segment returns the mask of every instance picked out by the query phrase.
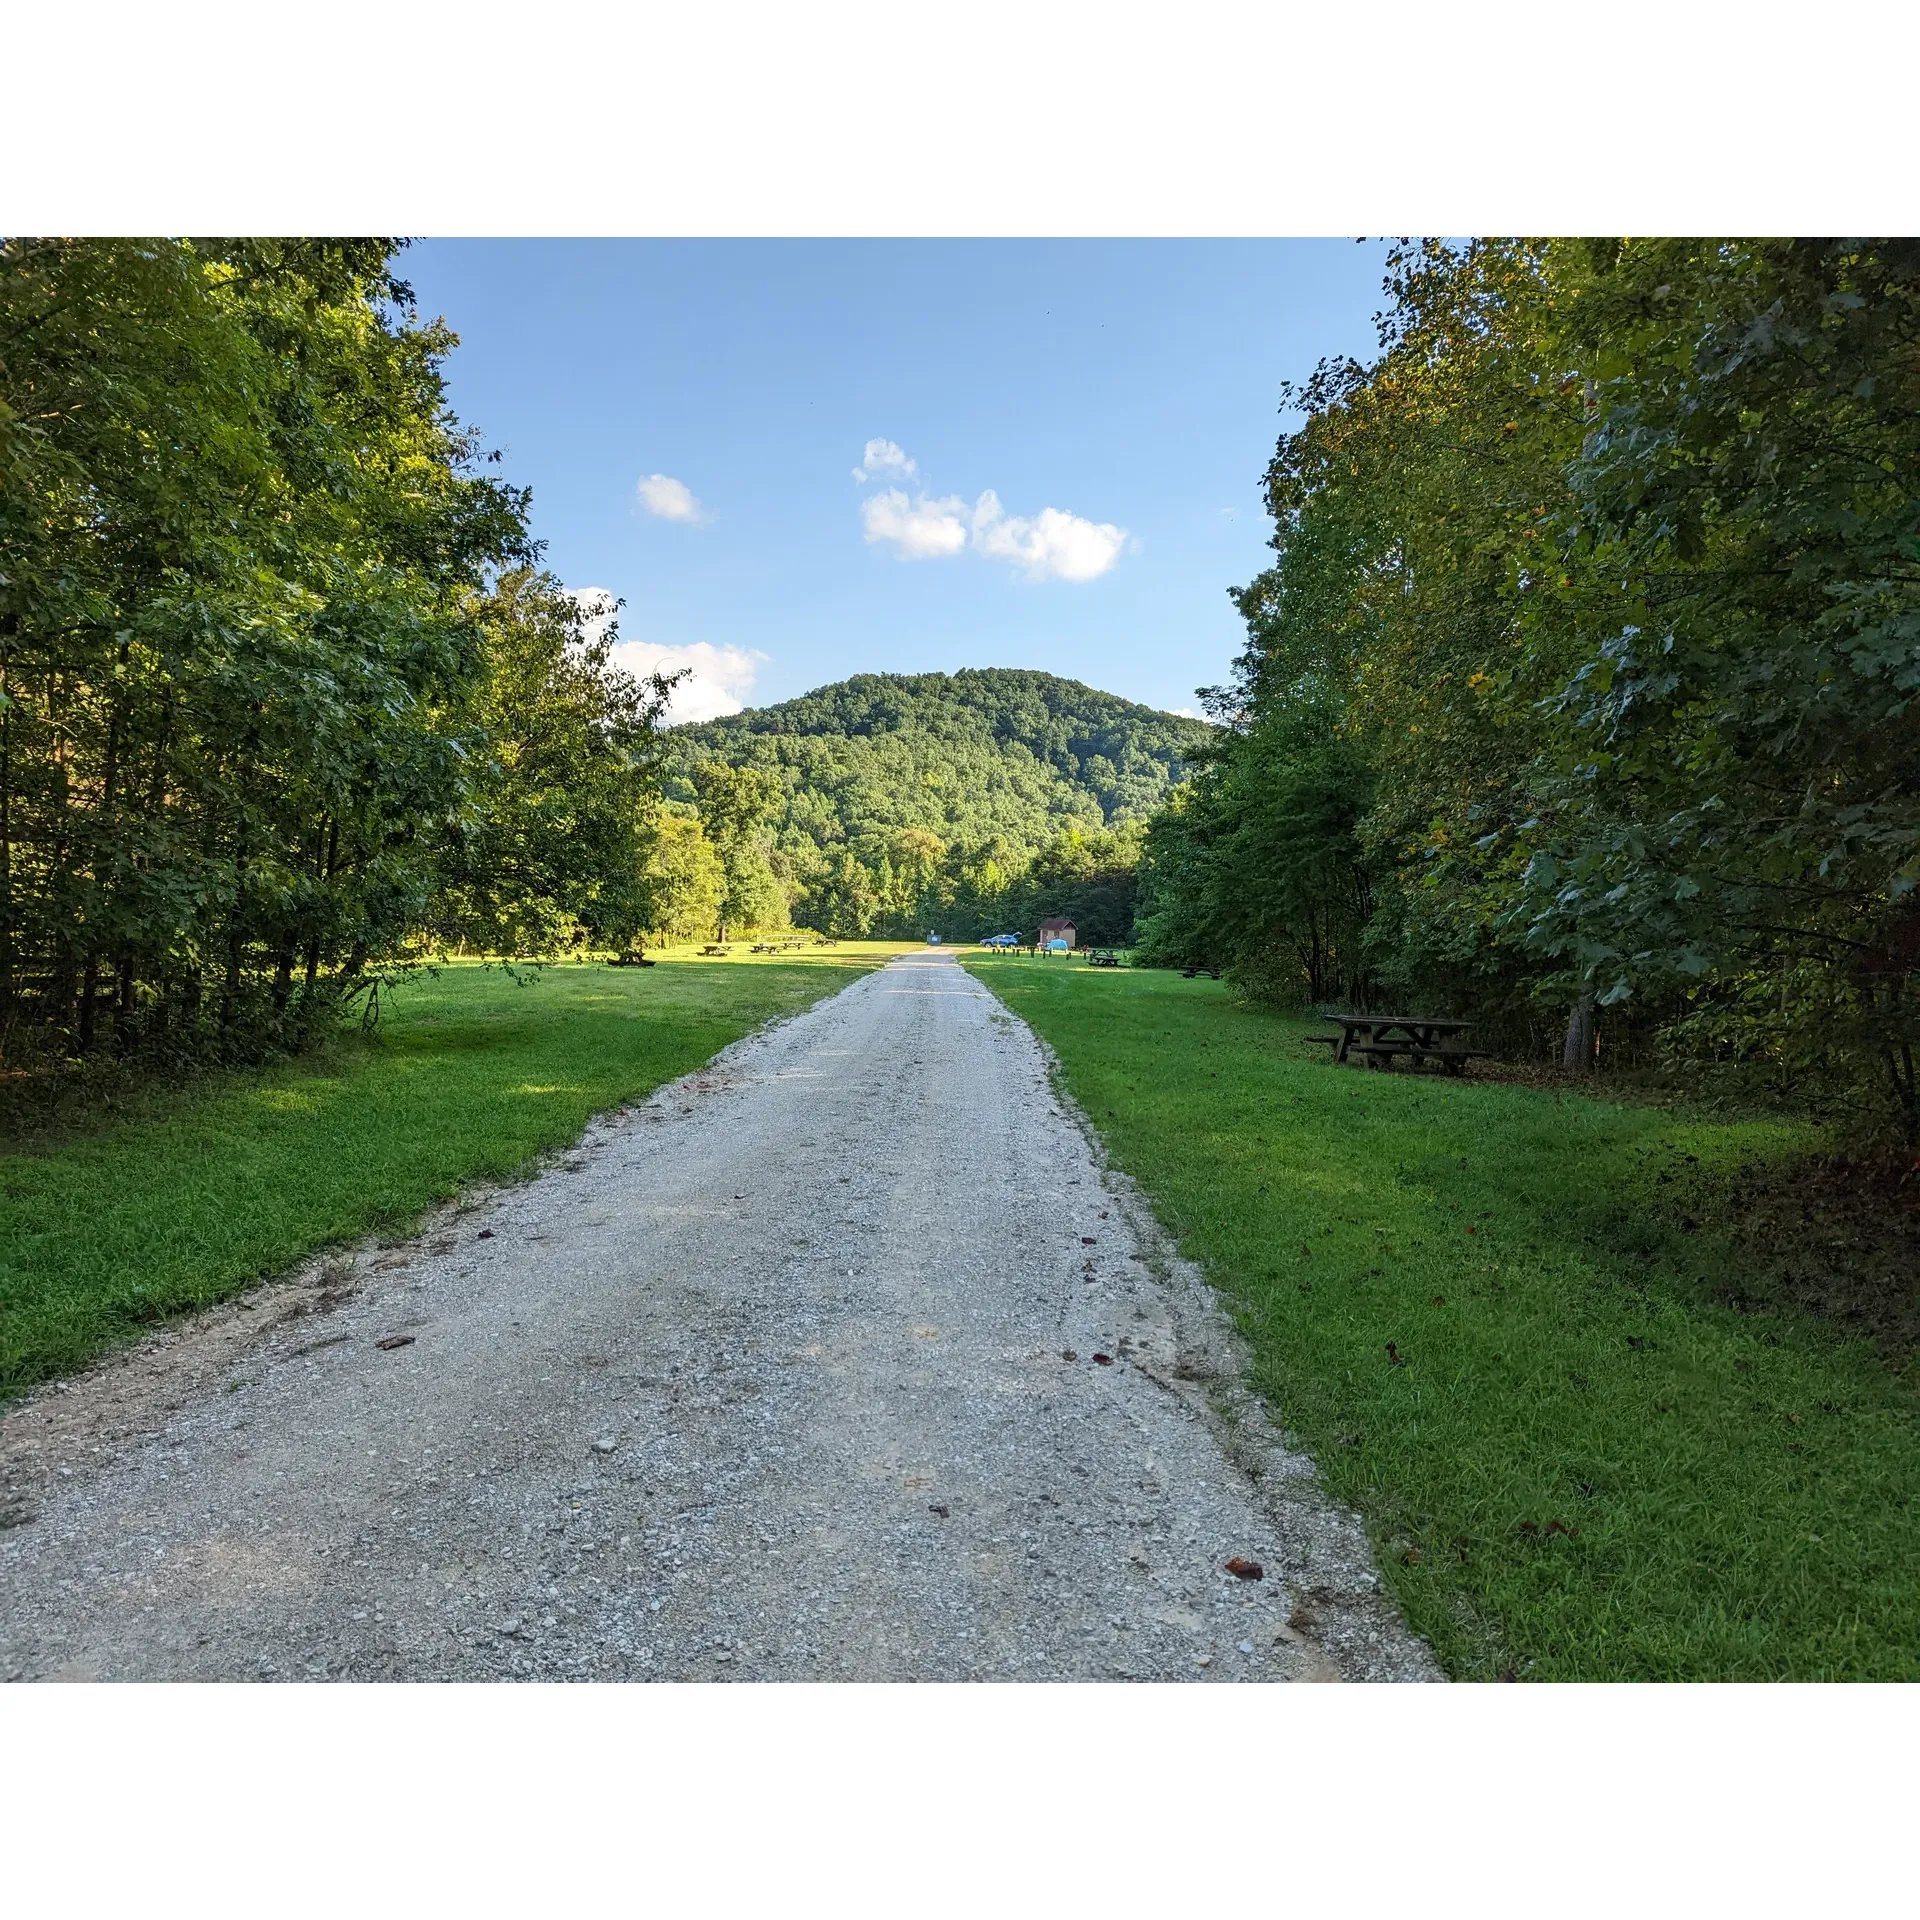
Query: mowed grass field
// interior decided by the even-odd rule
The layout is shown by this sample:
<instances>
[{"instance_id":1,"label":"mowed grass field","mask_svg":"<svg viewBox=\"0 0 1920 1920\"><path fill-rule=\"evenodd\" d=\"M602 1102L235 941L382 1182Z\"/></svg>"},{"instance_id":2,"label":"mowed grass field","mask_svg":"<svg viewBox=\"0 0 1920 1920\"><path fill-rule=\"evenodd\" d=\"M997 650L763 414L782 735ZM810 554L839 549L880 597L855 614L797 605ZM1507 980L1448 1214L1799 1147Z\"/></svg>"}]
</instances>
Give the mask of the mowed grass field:
<instances>
[{"instance_id":1,"label":"mowed grass field","mask_svg":"<svg viewBox=\"0 0 1920 1920\"><path fill-rule=\"evenodd\" d=\"M346 1034L321 1057L150 1100L144 1115L38 1150L20 1144L0 1158L0 1396L72 1368L149 1321L221 1299L331 1243L404 1227L469 1182L508 1179L574 1139L591 1116L678 1077L765 1021L801 1010L901 949L896 943L844 943L836 948L770 958L701 959L677 949L648 969L560 963L519 984L499 970L460 962L391 990L376 1037Z\"/></svg>"},{"instance_id":2,"label":"mowed grass field","mask_svg":"<svg viewBox=\"0 0 1920 1920\"><path fill-rule=\"evenodd\" d=\"M1709 1221L1677 1217L1672 1191L1699 1193L1744 1159L1788 1160L1803 1143L1789 1128L1495 1083L1335 1067L1302 1037L1324 1026L1245 1008L1221 985L1171 974L994 956L966 963L1055 1048L1065 1083L1184 1248L1220 1286L1252 1348L1260 1390L1317 1461L1329 1491L1362 1513L1403 1610L1456 1677L1603 1680L1913 1679L1920 1676L1920 1408L1913 1371L1807 1317L1716 1304L1737 1278Z\"/></svg>"}]
</instances>

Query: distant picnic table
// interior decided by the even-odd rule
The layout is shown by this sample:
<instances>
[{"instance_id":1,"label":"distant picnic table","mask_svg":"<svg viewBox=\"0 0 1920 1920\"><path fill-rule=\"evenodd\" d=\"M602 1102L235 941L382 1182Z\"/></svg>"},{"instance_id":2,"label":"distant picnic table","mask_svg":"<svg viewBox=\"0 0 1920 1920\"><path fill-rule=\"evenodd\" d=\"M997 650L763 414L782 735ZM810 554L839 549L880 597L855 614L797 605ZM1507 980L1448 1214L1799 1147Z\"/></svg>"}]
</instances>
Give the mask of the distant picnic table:
<instances>
[{"instance_id":1,"label":"distant picnic table","mask_svg":"<svg viewBox=\"0 0 1920 1920\"><path fill-rule=\"evenodd\" d=\"M1095 948L1088 951L1088 960L1090 965L1098 967L1118 967L1120 963L1118 951L1107 948Z\"/></svg>"},{"instance_id":2,"label":"distant picnic table","mask_svg":"<svg viewBox=\"0 0 1920 1920\"><path fill-rule=\"evenodd\" d=\"M1315 1043L1334 1046L1334 1061L1341 1064L1357 1054L1372 1068L1390 1068L1396 1058L1404 1053L1415 1066L1429 1061L1440 1063L1450 1075L1462 1075L1469 1059L1482 1056L1460 1043L1472 1024L1465 1020L1403 1015L1337 1014L1322 1016L1340 1027L1340 1035L1310 1036Z\"/></svg>"}]
</instances>

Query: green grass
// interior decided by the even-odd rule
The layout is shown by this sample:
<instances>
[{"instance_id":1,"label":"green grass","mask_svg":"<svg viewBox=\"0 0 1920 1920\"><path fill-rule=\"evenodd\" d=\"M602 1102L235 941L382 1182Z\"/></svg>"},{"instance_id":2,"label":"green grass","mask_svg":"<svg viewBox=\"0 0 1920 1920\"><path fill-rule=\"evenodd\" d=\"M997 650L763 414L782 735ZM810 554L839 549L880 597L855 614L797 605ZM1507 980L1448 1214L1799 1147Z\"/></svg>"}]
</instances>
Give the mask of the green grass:
<instances>
[{"instance_id":1,"label":"green grass","mask_svg":"<svg viewBox=\"0 0 1920 1920\"><path fill-rule=\"evenodd\" d=\"M323 1059L233 1078L211 1089L152 1098L143 1117L0 1158L0 1395L71 1369L148 1322L223 1298L326 1245L382 1229L398 1231L469 1182L512 1178L543 1153L569 1144L593 1114L652 1091L768 1019L798 1011L875 965L895 946L864 943L781 960L668 958L649 970L567 965L548 968L523 987L497 970L458 964L392 992L377 1039L343 1038Z\"/></svg>"},{"instance_id":2,"label":"green grass","mask_svg":"<svg viewBox=\"0 0 1920 1920\"><path fill-rule=\"evenodd\" d=\"M1253 1351L1257 1386L1317 1461L1329 1490L1362 1513L1404 1612L1455 1676L1557 1679L1911 1679L1920 1676L1920 1421L1913 1378L1826 1324L1787 1312L1736 1312L1715 1297L1738 1284L1711 1221L1683 1224L1672 1201L1763 1157L1787 1165L1805 1143L1790 1127L1499 1084L1336 1068L1300 1038L1318 1024L1251 1010L1206 981L996 957L967 963L1055 1047L1066 1083L1177 1238L1224 1292Z\"/></svg>"}]
</instances>

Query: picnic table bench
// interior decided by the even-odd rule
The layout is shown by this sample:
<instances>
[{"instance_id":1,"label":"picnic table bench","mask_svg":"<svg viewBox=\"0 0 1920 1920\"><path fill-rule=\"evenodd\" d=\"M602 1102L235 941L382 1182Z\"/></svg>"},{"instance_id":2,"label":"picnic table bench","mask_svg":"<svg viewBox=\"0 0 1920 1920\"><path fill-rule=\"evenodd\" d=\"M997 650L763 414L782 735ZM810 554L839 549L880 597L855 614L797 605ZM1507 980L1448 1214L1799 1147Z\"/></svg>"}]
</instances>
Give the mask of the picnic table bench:
<instances>
[{"instance_id":1,"label":"picnic table bench","mask_svg":"<svg viewBox=\"0 0 1920 1920\"><path fill-rule=\"evenodd\" d=\"M1190 979L1203 975L1209 978L1217 980L1221 977L1218 969L1194 964L1184 967L1182 974L1183 978Z\"/></svg>"},{"instance_id":2,"label":"picnic table bench","mask_svg":"<svg viewBox=\"0 0 1920 1920\"><path fill-rule=\"evenodd\" d=\"M702 956L710 956L727 957L731 949L725 944L707 944L701 951Z\"/></svg>"},{"instance_id":3,"label":"picnic table bench","mask_svg":"<svg viewBox=\"0 0 1920 1920\"><path fill-rule=\"evenodd\" d=\"M1484 1055L1459 1043L1472 1024L1464 1020L1402 1015L1367 1015L1323 1015L1342 1029L1338 1035L1309 1036L1316 1043L1334 1046L1334 1061L1341 1064L1358 1055L1371 1068L1391 1068L1395 1059L1404 1054L1414 1066L1437 1061L1450 1075L1463 1075L1467 1061Z\"/></svg>"},{"instance_id":4,"label":"picnic table bench","mask_svg":"<svg viewBox=\"0 0 1920 1920\"><path fill-rule=\"evenodd\" d=\"M1118 967L1120 963L1117 950L1105 948L1095 948L1088 951L1088 960L1090 965L1098 967Z\"/></svg>"}]
</instances>

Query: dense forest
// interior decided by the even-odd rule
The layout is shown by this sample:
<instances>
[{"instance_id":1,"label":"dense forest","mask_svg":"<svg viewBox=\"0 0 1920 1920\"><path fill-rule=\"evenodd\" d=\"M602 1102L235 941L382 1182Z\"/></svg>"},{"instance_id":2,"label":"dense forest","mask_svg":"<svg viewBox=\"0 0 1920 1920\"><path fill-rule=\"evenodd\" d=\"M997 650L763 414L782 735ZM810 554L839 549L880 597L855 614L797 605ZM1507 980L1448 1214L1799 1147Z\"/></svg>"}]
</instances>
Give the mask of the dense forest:
<instances>
[{"instance_id":1,"label":"dense forest","mask_svg":"<svg viewBox=\"0 0 1920 1920\"><path fill-rule=\"evenodd\" d=\"M1479 1033L1588 1071L1600 1060L1650 1060L1812 1105L1858 1136L1920 1137L1920 348L1920 242L1660 240L1408 244L1395 253L1375 360L1326 364L1285 398L1302 423L1282 436L1267 477L1275 563L1235 596L1249 635L1231 683L1207 696L1225 727L1212 763L1153 822L1143 871L1145 956L1222 960L1250 992L1279 1001L1409 1002L1471 1014Z\"/></svg>"},{"instance_id":2,"label":"dense forest","mask_svg":"<svg viewBox=\"0 0 1920 1920\"><path fill-rule=\"evenodd\" d=\"M656 824L663 682L636 682L608 665L615 634L588 635L575 604L540 567L526 500L446 407L441 368L455 336L418 318L388 241L10 240L0 250L0 1071L9 1081L90 1058L230 1059L297 1044L356 1003L372 1012L391 969L448 946L503 956L536 954L585 935L624 941L651 912L646 852Z\"/></svg>"},{"instance_id":3,"label":"dense forest","mask_svg":"<svg viewBox=\"0 0 1920 1920\"><path fill-rule=\"evenodd\" d=\"M778 705L672 731L667 792L711 827L717 809L721 838L739 846L742 807L755 813L760 851L731 893L740 922L765 925L786 910L825 933L904 935L936 930L956 939L1031 927L1044 913L1070 912L1088 940L1121 941L1131 934L1135 863L1144 826L1204 747L1213 729L1042 672L991 669L911 676L861 675Z\"/></svg>"}]
</instances>

